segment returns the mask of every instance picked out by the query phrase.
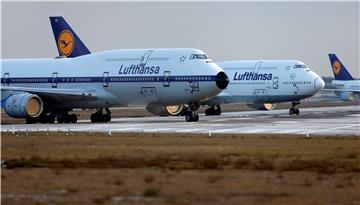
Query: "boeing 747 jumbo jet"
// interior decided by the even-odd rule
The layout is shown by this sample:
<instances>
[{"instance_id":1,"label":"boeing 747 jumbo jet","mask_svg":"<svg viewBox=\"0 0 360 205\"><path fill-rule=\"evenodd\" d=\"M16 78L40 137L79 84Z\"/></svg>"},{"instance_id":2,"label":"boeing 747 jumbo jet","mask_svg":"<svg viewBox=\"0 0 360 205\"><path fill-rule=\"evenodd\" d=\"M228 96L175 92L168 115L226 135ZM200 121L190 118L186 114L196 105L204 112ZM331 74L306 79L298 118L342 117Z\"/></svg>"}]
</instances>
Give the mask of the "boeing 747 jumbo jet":
<instances>
[{"instance_id":1,"label":"boeing 747 jumbo jet","mask_svg":"<svg viewBox=\"0 0 360 205\"><path fill-rule=\"evenodd\" d=\"M50 17L51 23L59 29L55 36L60 54L67 57L73 57L73 55L81 53L86 54L73 58L37 59L5 59L0 61L2 66L1 91L1 106L9 116L17 118L26 118L28 123L39 122L50 123L54 122L56 118L59 123L77 122L77 114L69 114L74 108L89 109L98 109L91 117L91 122L106 122L111 120L110 108L114 106L146 106L149 111L158 112L165 110L171 110L171 105L188 104L189 109L185 116L187 121L198 121L199 117L196 111L200 107L200 102L215 96L228 86L229 80L227 76L219 66L208 58L205 53L197 49L187 48L115 50L94 53L90 53L81 41L61 17Z\"/></svg>"},{"instance_id":2,"label":"boeing 747 jumbo jet","mask_svg":"<svg viewBox=\"0 0 360 205\"><path fill-rule=\"evenodd\" d=\"M343 101L352 101L358 99L359 101L360 97L360 80L355 80L351 75L346 68L342 63L337 57L335 54L329 54L329 57L335 79L329 84L326 84L326 89L322 90L328 91L332 91Z\"/></svg>"},{"instance_id":3,"label":"boeing 747 jumbo jet","mask_svg":"<svg viewBox=\"0 0 360 205\"><path fill-rule=\"evenodd\" d=\"M300 61L292 60L261 60L257 61L229 61L218 63L225 71L227 75L231 77L229 86L221 93L217 96L208 100L202 101L200 105L209 106L205 113L207 115L221 115L221 104L234 103L245 103L251 108L259 110L270 110L275 107L275 103L286 102L292 102L292 106L289 110L290 115L299 114L299 110L296 106L300 104L300 101L313 95L320 91L324 86L324 81L313 71ZM168 109L146 109L153 114L164 116L175 116L187 112L189 106L183 105L175 105ZM58 47L59 55L63 55L60 49L61 47L57 40L59 34L64 28L60 27L51 19L51 23ZM85 45L81 45L78 50L69 57L75 57L90 54L89 50ZM60 25L65 25L66 23Z\"/></svg>"}]
</instances>

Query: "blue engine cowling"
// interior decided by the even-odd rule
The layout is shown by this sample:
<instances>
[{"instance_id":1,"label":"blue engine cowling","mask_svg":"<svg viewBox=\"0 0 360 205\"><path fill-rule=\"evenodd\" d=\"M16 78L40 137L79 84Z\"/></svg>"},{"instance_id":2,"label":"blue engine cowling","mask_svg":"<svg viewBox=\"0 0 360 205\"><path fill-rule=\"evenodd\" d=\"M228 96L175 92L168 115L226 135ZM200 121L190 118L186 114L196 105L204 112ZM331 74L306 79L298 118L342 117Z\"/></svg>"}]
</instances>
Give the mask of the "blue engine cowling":
<instances>
[{"instance_id":1,"label":"blue engine cowling","mask_svg":"<svg viewBox=\"0 0 360 205\"><path fill-rule=\"evenodd\" d=\"M10 116L16 118L35 118L39 116L42 113L43 109L43 103L40 97L36 95L28 93L18 93L16 94L12 94L7 97L3 103L2 101L2 106L5 112Z\"/></svg>"}]
</instances>

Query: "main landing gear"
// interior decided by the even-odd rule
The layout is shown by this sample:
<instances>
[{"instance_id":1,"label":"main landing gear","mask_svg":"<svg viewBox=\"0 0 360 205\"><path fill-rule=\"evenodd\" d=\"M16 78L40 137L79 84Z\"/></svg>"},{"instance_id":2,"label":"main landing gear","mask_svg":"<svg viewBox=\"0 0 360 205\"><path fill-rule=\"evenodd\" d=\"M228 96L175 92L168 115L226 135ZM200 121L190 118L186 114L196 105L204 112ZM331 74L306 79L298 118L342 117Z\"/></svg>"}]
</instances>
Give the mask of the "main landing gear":
<instances>
[{"instance_id":1,"label":"main landing gear","mask_svg":"<svg viewBox=\"0 0 360 205\"><path fill-rule=\"evenodd\" d=\"M293 101L292 104L292 106L289 110L289 115L299 115L299 111L300 112L298 108L296 106L300 104L300 101Z\"/></svg>"},{"instance_id":2,"label":"main landing gear","mask_svg":"<svg viewBox=\"0 0 360 205\"><path fill-rule=\"evenodd\" d=\"M197 122L199 120L199 116L197 112L196 111L198 108L199 110L200 104L197 102L193 102L188 104L188 109L185 114L185 118L187 122Z\"/></svg>"},{"instance_id":3,"label":"main landing gear","mask_svg":"<svg viewBox=\"0 0 360 205\"><path fill-rule=\"evenodd\" d=\"M91 122L95 123L102 122L107 122L111 121L111 113L109 109L110 108L105 108L105 112L107 113L103 114L103 109L96 110L98 111L94 113L93 113L90 118Z\"/></svg>"},{"instance_id":4,"label":"main landing gear","mask_svg":"<svg viewBox=\"0 0 360 205\"><path fill-rule=\"evenodd\" d=\"M208 116L212 116L217 115L215 116L221 115L221 107L218 105L214 106L212 106L205 110L205 115Z\"/></svg>"},{"instance_id":5,"label":"main landing gear","mask_svg":"<svg viewBox=\"0 0 360 205\"><path fill-rule=\"evenodd\" d=\"M49 123L51 124L55 122L55 115L49 112L43 113L38 117L34 118L26 118L26 123L29 124L33 124L38 122L43 123Z\"/></svg>"},{"instance_id":6,"label":"main landing gear","mask_svg":"<svg viewBox=\"0 0 360 205\"><path fill-rule=\"evenodd\" d=\"M67 112L62 112L57 114L56 119L58 123L76 123L78 119L77 115L75 114L70 114Z\"/></svg>"}]
</instances>

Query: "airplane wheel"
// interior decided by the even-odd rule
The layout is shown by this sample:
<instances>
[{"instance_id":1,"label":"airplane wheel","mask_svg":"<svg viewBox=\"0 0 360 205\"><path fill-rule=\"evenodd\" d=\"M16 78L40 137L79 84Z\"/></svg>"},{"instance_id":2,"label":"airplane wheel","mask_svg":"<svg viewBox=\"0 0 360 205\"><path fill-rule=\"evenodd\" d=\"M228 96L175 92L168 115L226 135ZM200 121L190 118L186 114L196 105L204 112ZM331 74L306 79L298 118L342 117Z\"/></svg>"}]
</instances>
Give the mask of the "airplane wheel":
<instances>
[{"instance_id":1,"label":"airplane wheel","mask_svg":"<svg viewBox=\"0 0 360 205\"><path fill-rule=\"evenodd\" d=\"M214 110L211 106L211 108L209 108L205 110L205 114L206 116L210 116L214 115Z\"/></svg>"},{"instance_id":2,"label":"airplane wheel","mask_svg":"<svg viewBox=\"0 0 360 205\"><path fill-rule=\"evenodd\" d=\"M221 116L221 107L219 106L217 106L217 109L215 111L215 115L219 116L220 114Z\"/></svg>"},{"instance_id":3,"label":"airplane wheel","mask_svg":"<svg viewBox=\"0 0 360 205\"><path fill-rule=\"evenodd\" d=\"M36 120L32 118L26 118L26 124L35 124L36 122Z\"/></svg>"},{"instance_id":4,"label":"airplane wheel","mask_svg":"<svg viewBox=\"0 0 360 205\"><path fill-rule=\"evenodd\" d=\"M199 121L199 115L193 111L191 111L187 113L185 118L187 122L195 122Z\"/></svg>"},{"instance_id":5,"label":"airplane wheel","mask_svg":"<svg viewBox=\"0 0 360 205\"><path fill-rule=\"evenodd\" d=\"M70 123L70 117L71 116L68 115L64 116L64 123Z\"/></svg>"},{"instance_id":6,"label":"airplane wheel","mask_svg":"<svg viewBox=\"0 0 360 205\"><path fill-rule=\"evenodd\" d=\"M300 112L299 109L295 108L295 114L298 115L299 115Z\"/></svg>"},{"instance_id":7,"label":"airplane wheel","mask_svg":"<svg viewBox=\"0 0 360 205\"><path fill-rule=\"evenodd\" d=\"M186 114L185 117L186 121L188 122L192 122L192 116L190 114Z\"/></svg>"},{"instance_id":8,"label":"airplane wheel","mask_svg":"<svg viewBox=\"0 0 360 205\"><path fill-rule=\"evenodd\" d=\"M71 114L69 117L71 123L76 123L78 119L76 114Z\"/></svg>"},{"instance_id":9,"label":"airplane wheel","mask_svg":"<svg viewBox=\"0 0 360 205\"><path fill-rule=\"evenodd\" d=\"M54 115L50 115L46 118L48 118L47 121L48 123L53 124L55 121L55 116Z\"/></svg>"},{"instance_id":10,"label":"airplane wheel","mask_svg":"<svg viewBox=\"0 0 360 205\"><path fill-rule=\"evenodd\" d=\"M67 114L63 115L57 116L57 122L60 123L70 123L70 115Z\"/></svg>"},{"instance_id":11,"label":"airplane wheel","mask_svg":"<svg viewBox=\"0 0 360 205\"><path fill-rule=\"evenodd\" d=\"M293 107L289 109L289 115L293 115L296 114L296 108L293 108Z\"/></svg>"},{"instance_id":12,"label":"airplane wheel","mask_svg":"<svg viewBox=\"0 0 360 205\"><path fill-rule=\"evenodd\" d=\"M99 121L99 114L97 113L95 113L91 115L90 119L92 123L100 122Z\"/></svg>"},{"instance_id":13,"label":"airplane wheel","mask_svg":"<svg viewBox=\"0 0 360 205\"><path fill-rule=\"evenodd\" d=\"M105 114L104 116L103 114L104 122L108 122L111 121L111 115L109 114Z\"/></svg>"},{"instance_id":14,"label":"airplane wheel","mask_svg":"<svg viewBox=\"0 0 360 205\"><path fill-rule=\"evenodd\" d=\"M194 122L198 122L199 120L199 115L197 114L195 114L195 117L194 115L192 121Z\"/></svg>"},{"instance_id":15,"label":"airplane wheel","mask_svg":"<svg viewBox=\"0 0 360 205\"><path fill-rule=\"evenodd\" d=\"M56 117L57 122L61 124L61 123L65 123L64 122L63 118L58 116L59 117Z\"/></svg>"}]
</instances>

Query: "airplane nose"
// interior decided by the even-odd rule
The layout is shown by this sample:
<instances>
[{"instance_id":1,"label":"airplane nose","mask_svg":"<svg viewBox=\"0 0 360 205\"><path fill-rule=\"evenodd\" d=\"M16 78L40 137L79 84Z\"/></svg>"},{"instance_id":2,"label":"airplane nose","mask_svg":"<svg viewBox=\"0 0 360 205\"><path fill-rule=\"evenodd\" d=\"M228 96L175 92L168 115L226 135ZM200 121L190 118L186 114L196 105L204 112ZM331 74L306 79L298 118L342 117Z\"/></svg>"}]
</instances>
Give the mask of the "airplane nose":
<instances>
[{"instance_id":1,"label":"airplane nose","mask_svg":"<svg viewBox=\"0 0 360 205\"><path fill-rule=\"evenodd\" d=\"M314 86L317 91L319 91L324 88L325 84L325 82L319 77L317 77L314 82Z\"/></svg>"},{"instance_id":2,"label":"airplane nose","mask_svg":"<svg viewBox=\"0 0 360 205\"><path fill-rule=\"evenodd\" d=\"M229 83L229 79L227 75L223 72L222 71L220 72L216 75L216 79L215 79L217 87L221 89L225 89L228 85Z\"/></svg>"}]
</instances>

